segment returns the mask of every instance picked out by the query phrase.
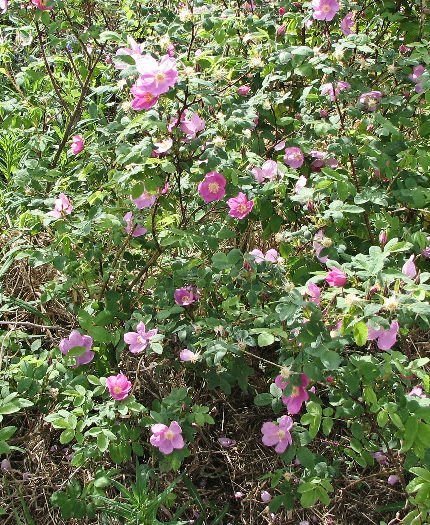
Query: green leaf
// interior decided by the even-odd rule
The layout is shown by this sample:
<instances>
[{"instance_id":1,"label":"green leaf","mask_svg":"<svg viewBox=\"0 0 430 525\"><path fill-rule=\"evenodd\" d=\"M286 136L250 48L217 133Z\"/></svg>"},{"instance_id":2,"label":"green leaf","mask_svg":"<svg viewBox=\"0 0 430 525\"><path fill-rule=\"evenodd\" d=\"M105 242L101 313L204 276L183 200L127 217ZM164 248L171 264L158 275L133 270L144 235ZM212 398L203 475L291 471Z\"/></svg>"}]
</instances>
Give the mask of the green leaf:
<instances>
[{"instance_id":1,"label":"green leaf","mask_svg":"<svg viewBox=\"0 0 430 525\"><path fill-rule=\"evenodd\" d=\"M357 322L353 327L353 333L354 339L357 345L359 346L363 346L366 344L368 336L368 328L366 323L362 321Z\"/></svg>"},{"instance_id":2,"label":"green leaf","mask_svg":"<svg viewBox=\"0 0 430 525\"><path fill-rule=\"evenodd\" d=\"M262 394L257 394L254 398L254 404L257 406L264 406L268 405L272 403L273 397L270 393L260 393Z\"/></svg>"},{"instance_id":3,"label":"green leaf","mask_svg":"<svg viewBox=\"0 0 430 525\"><path fill-rule=\"evenodd\" d=\"M275 338L272 333L267 332L263 332L259 334L258 339L258 345L261 347L272 345L275 340Z\"/></svg>"}]
</instances>

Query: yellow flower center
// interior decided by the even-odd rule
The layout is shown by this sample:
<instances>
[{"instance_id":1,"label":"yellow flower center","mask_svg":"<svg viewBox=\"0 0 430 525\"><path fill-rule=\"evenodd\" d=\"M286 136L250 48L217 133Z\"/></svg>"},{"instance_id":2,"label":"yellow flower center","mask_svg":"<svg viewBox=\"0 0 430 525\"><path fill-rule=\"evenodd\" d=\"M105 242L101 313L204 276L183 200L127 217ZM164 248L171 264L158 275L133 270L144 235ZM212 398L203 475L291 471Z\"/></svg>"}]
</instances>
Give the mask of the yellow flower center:
<instances>
[{"instance_id":1,"label":"yellow flower center","mask_svg":"<svg viewBox=\"0 0 430 525\"><path fill-rule=\"evenodd\" d=\"M116 394L120 394L122 392L122 388L120 386L116 386L113 388L113 392Z\"/></svg>"},{"instance_id":2,"label":"yellow flower center","mask_svg":"<svg viewBox=\"0 0 430 525\"><path fill-rule=\"evenodd\" d=\"M218 192L219 188L219 184L215 182L213 182L208 184L208 188L210 193L214 193Z\"/></svg>"},{"instance_id":3,"label":"yellow flower center","mask_svg":"<svg viewBox=\"0 0 430 525\"><path fill-rule=\"evenodd\" d=\"M241 213L246 212L247 209L245 204L239 204L237 208Z\"/></svg>"},{"instance_id":4,"label":"yellow flower center","mask_svg":"<svg viewBox=\"0 0 430 525\"><path fill-rule=\"evenodd\" d=\"M174 436L174 434L170 429L168 430L164 433L164 435L165 439L172 440Z\"/></svg>"},{"instance_id":5,"label":"yellow flower center","mask_svg":"<svg viewBox=\"0 0 430 525\"><path fill-rule=\"evenodd\" d=\"M191 299L190 296L185 295L184 297L183 295L182 302L182 303L189 302L190 302Z\"/></svg>"},{"instance_id":6,"label":"yellow flower center","mask_svg":"<svg viewBox=\"0 0 430 525\"><path fill-rule=\"evenodd\" d=\"M279 440L281 440L285 438L286 434L284 430L281 429L277 431L277 438L278 436Z\"/></svg>"},{"instance_id":7,"label":"yellow flower center","mask_svg":"<svg viewBox=\"0 0 430 525\"><path fill-rule=\"evenodd\" d=\"M166 76L164 72L158 71L155 75L155 79L157 82L161 82L165 80Z\"/></svg>"},{"instance_id":8,"label":"yellow flower center","mask_svg":"<svg viewBox=\"0 0 430 525\"><path fill-rule=\"evenodd\" d=\"M292 389L291 397L298 397L300 395L300 391L298 386L293 386Z\"/></svg>"},{"instance_id":9,"label":"yellow flower center","mask_svg":"<svg viewBox=\"0 0 430 525\"><path fill-rule=\"evenodd\" d=\"M322 7L322 11L325 13L328 13L330 10L330 6L327 4L326 4Z\"/></svg>"}]
</instances>

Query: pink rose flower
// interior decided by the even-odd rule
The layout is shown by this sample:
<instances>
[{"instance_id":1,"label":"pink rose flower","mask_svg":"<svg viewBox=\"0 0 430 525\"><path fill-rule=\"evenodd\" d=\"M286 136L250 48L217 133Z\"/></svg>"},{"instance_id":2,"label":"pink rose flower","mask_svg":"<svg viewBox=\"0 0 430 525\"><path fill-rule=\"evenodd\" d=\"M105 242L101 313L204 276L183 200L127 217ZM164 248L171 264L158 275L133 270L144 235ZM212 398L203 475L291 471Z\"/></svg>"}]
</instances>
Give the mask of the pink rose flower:
<instances>
[{"instance_id":1,"label":"pink rose flower","mask_svg":"<svg viewBox=\"0 0 430 525\"><path fill-rule=\"evenodd\" d=\"M295 185L294 190L295 193L300 193L301 190L305 188L307 183L307 179L305 176L301 175L298 179Z\"/></svg>"},{"instance_id":2,"label":"pink rose flower","mask_svg":"<svg viewBox=\"0 0 430 525\"><path fill-rule=\"evenodd\" d=\"M309 301L314 303L314 304L318 305L320 304L320 300L321 290L316 284L311 281L309 281L307 285L307 288L306 293L309 297Z\"/></svg>"},{"instance_id":3,"label":"pink rose flower","mask_svg":"<svg viewBox=\"0 0 430 525\"><path fill-rule=\"evenodd\" d=\"M418 66L414 66L412 74L409 75L410 81L411 79L414 83L418 83L419 82L421 77L424 73L427 70L421 65L416 65Z\"/></svg>"},{"instance_id":4,"label":"pink rose flower","mask_svg":"<svg viewBox=\"0 0 430 525\"><path fill-rule=\"evenodd\" d=\"M254 257L254 259L256 264L259 264L265 261L269 262L274 263L277 261L278 257L278 252L274 249L270 249L264 254L261 250L257 249L255 249L248 253Z\"/></svg>"},{"instance_id":5,"label":"pink rose flower","mask_svg":"<svg viewBox=\"0 0 430 525\"><path fill-rule=\"evenodd\" d=\"M60 193L58 197L55 201L54 208L52 211L47 213L47 215L56 218L62 218L66 215L72 214L73 208L68 198L64 193Z\"/></svg>"},{"instance_id":6,"label":"pink rose flower","mask_svg":"<svg viewBox=\"0 0 430 525\"><path fill-rule=\"evenodd\" d=\"M0 13L2 14L6 13L6 12L8 8L8 0L0 0Z\"/></svg>"},{"instance_id":7,"label":"pink rose flower","mask_svg":"<svg viewBox=\"0 0 430 525\"><path fill-rule=\"evenodd\" d=\"M264 491L261 492L260 496L261 500L263 503L267 503L271 501L272 497L270 493L269 492L264 490ZM279 430L278 431L279 433Z\"/></svg>"},{"instance_id":8,"label":"pink rose flower","mask_svg":"<svg viewBox=\"0 0 430 525\"><path fill-rule=\"evenodd\" d=\"M87 364L93 360L95 353L91 350L93 341L92 337L85 335L81 335L79 331L73 330L68 337L61 340L59 344L59 348L62 354L67 355L71 349L78 347L82 347L86 350L83 353L75 358L76 362L75 366L79 366L85 364Z\"/></svg>"},{"instance_id":9,"label":"pink rose flower","mask_svg":"<svg viewBox=\"0 0 430 525\"><path fill-rule=\"evenodd\" d=\"M243 85L239 87L238 86L237 93L242 96L246 96L250 91L251 90L250 86L246 85Z\"/></svg>"},{"instance_id":10,"label":"pink rose flower","mask_svg":"<svg viewBox=\"0 0 430 525\"><path fill-rule=\"evenodd\" d=\"M76 155L80 153L84 148L84 141L83 137L79 134L72 137L72 143L70 149L71 154Z\"/></svg>"},{"instance_id":11,"label":"pink rose flower","mask_svg":"<svg viewBox=\"0 0 430 525\"><path fill-rule=\"evenodd\" d=\"M109 376L106 380L106 385L108 389L110 394L115 400L119 401L125 399L128 395L132 387L132 383L128 379L126 376L121 373L115 376Z\"/></svg>"},{"instance_id":12,"label":"pink rose flower","mask_svg":"<svg viewBox=\"0 0 430 525\"><path fill-rule=\"evenodd\" d=\"M162 141L154 143L154 144L157 148L154 153L160 154L158 155L165 153L170 150L173 144L173 140L171 138L167 138Z\"/></svg>"},{"instance_id":13,"label":"pink rose flower","mask_svg":"<svg viewBox=\"0 0 430 525\"><path fill-rule=\"evenodd\" d=\"M143 44L138 44L131 36L127 36L127 41L130 47L128 48L120 48L116 51L116 55L127 55L131 56L135 61L137 57L141 56L144 48ZM120 69L124 69L128 66L124 64L115 64L115 68Z\"/></svg>"},{"instance_id":14,"label":"pink rose flower","mask_svg":"<svg viewBox=\"0 0 430 525\"><path fill-rule=\"evenodd\" d=\"M152 435L150 438L150 442L153 446L158 448L163 454L168 455L175 449L182 449L185 445L182 435L182 429L178 422L174 421L168 426L161 424L155 424L151 426Z\"/></svg>"},{"instance_id":15,"label":"pink rose flower","mask_svg":"<svg viewBox=\"0 0 430 525\"><path fill-rule=\"evenodd\" d=\"M267 446L274 446L277 453L282 454L292 442L292 437L290 431L293 426L293 421L291 417L285 415L281 417L278 425L274 422L265 422L261 428L262 435L263 433L262 440L263 444Z\"/></svg>"},{"instance_id":16,"label":"pink rose flower","mask_svg":"<svg viewBox=\"0 0 430 525\"><path fill-rule=\"evenodd\" d=\"M186 286L188 287L183 287L175 290L174 295L175 303L181 306L188 306L190 305L199 299L199 295L198 291L194 290L192 286Z\"/></svg>"},{"instance_id":17,"label":"pink rose flower","mask_svg":"<svg viewBox=\"0 0 430 525\"><path fill-rule=\"evenodd\" d=\"M145 190L139 197L135 199L131 198L133 202L138 209L142 209L150 207L155 203L157 197L155 194L151 194L149 193Z\"/></svg>"},{"instance_id":18,"label":"pink rose flower","mask_svg":"<svg viewBox=\"0 0 430 525\"><path fill-rule=\"evenodd\" d=\"M36 7L41 10L52 10L54 6L50 6L46 5L46 0L31 0L31 3Z\"/></svg>"},{"instance_id":19,"label":"pink rose flower","mask_svg":"<svg viewBox=\"0 0 430 525\"><path fill-rule=\"evenodd\" d=\"M392 486L399 482L400 480L399 476L395 475L390 475L387 480L387 483Z\"/></svg>"},{"instance_id":20,"label":"pink rose flower","mask_svg":"<svg viewBox=\"0 0 430 525\"><path fill-rule=\"evenodd\" d=\"M287 406L288 412L291 416L292 415L299 413L302 407L303 402L305 402L309 399L309 395L306 388L309 385L310 381L309 377L305 374L303 372L300 376L300 386L292 386L292 392L290 396L282 396L283 404ZM288 381L284 382L282 376L278 375L275 379L275 383L280 389L285 390L285 389L289 383Z\"/></svg>"},{"instance_id":21,"label":"pink rose flower","mask_svg":"<svg viewBox=\"0 0 430 525\"><path fill-rule=\"evenodd\" d=\"M341 270L335 267L328 272L326 278L326 282L331 286L338 287L342 287L346 284L347 280L347 275Z\"/></svg>"},{"instance_id":22,"label":"pink rose flower","mask_svg":"<svg viewBox=\"0 0 430 525\"><path fill-rule=\"evenodd\" d=\"M178 82L178 74L175 59L166 55L161 58L160 62L157 62L151 55L148 54L136 57L136 66L137 70L140 74L139 80L140 86L148 92L155 96L165 93Z\"/></svg>"},{"instance_id":23,"label":"pink rose flower","mask_svg":"<svg viewBox=\"0 0 430 525\"><path fill-rule=\"evenodd\" d=\"M130 90L134 97L131 103L131 108L135 110L141 110L143 109L147 110L153 107L159 100L159 96L153 94L149 92L143 81L140 76Z\"/></svg>"},{"instance_id":24,"label":"pink rose flower","mask_svg":"<svg viewBox=\"0 0 430 525\"><path fill-rule=\"evenodd\" d=\"M379 101L382 97L382 93L379 91L372 91L361 94L358 100L360 104L363 104L366 108L367 110L372 112L376 110Z\"/></svg>"},{"instance_id":25,"label":"pink rose flower","mask_svg":"<svg viewBox=\"0 0 430 525\"><path fill-rule=\"evenodd\" d=\"M342 33L346 36L350 35L350 34L354 33L351 28L352 28L354 24L353 14L354 13L350 12L342 19L340 26Z\"/></svg>"},{"instance_id":26,"label":"pink rose flower","mask_svg":"<svg viewBox=\"0 0 430 525\"><path fill-rule=\"evenodd\" d=\"M403 274L411 279L415 278L417 274L417 270L415 265L413 261L415 256L411 255L409 259L405 262L402 268L402 272Z\"/></svg>"},{"instance_id":27,"label":"pink rose flower","mask_svg":"<svg viewBox=\"0 0 430 525\"><path fill-rule=\"evenodd\" d=\"M377 345L380 350L388 350L392 348L396 342L399 326L398 321L392 321L390 328L386 330L382 328L375 330L368 325L368 340L372 341L376 339L377 341Z\"/></svg>"},{"instance_id":28,"label":"pink rose flower","mask_svg":"<svg viewBox=\"0 0 430 525\"><path fill-rule=\"evenodd\" d=\"M179 354L179 358L181 362L190 362L194 363L198 361L201 357L199 353L196 353L188 349L182 349Z\"/></svg>"},{"instance_id":29,"label":"pink rose flower","mask_svg":"<svg viewBox=\"0 0 430 525\"><path fill-rule=\"evenodd\" d=\"M304 157L303 153L301 149L297 147L290 147L285 149L284 162L290 167L294 169L300 168L304 162Z\"/></svg>"},{"instance_id":30,"label":"pink rose flower","mask_svg":"<svg viewBox=\"0 0 430 525\"><path fill-rule=\"evenodd\" d=\"M328 83L321 85L320 90L321 95L328 95L331 100L335 101L340 92L351 88L351 86L348 82L344 81L336 81L338 82Z\"/></svg>"},{"instance_id":31,"label":"pink rose flower","mask_svg":"<svg viewBox=\"0 0 430 525\"><path fill-rule=\"evenodd\" d=\"M331 21L336 15L340 8L339 3L335 0L313 0L312 3L313 13L312 15L314 19L319 20Z\"/></svg>"},{"instance_id":32,"label":"pink rose flower","mask_svg":"<svg viewBox=\"0 0 430 525\"><path fill-rule=\"evenodd\" d=\"M147 347L150 339L154 337L157 333L157 329L152 329L147 331L144 323L140 321L137 325L136 332L129 332L124 335L124 342L129 345L129 351L134 354L142 353Z\"/></svg>"},{"instance_id":33,"label":"pink rose flower","mask_svg":"<svg viewBox=\"0 0 430 525\"><path fill-rule=\"evenodd\" d=\"M425 394L421 385L415 385L408 394L410 396L416 396L422 398L427 398L427 395Z\"/></svg>"},{"instance_id":34,"label":"pink rose flower","mask_svg":"<svg viewBox=\"0 0 430 525\"><path fill-rule=\"evenodd\" d=\"M124 215L123 220L125 221L126 225L125 230L128 235L132 234L132 237L138 237L146 234L147 230L143 227L139 225L134 226L133 223L133 212L129 212Z\"/></svg>"},{"instance_id":35,"label":"pink rose flower","mask_svg":"<svg viewBox=\"0 0 430 525\"><path fill-rule=\"evenodd\" d=\"M194 111L188 119L188 117L181 120L180 127L182 131L186 134L188 140L194 139L199 131L205 130L205 121L199 117L199 115Z\"/></svg>"},{"instance_id":36,"label":"pink rose flower","mask_svg":"<svg viewBox=\"0 0 430 525\"><path fill-rule=\"evenodd\" d=\"M244 218L251 212L253 208L254 202L253 200L248 200L246 195L240 191L237 196L233 198L228 199L227 203L230 209L229 214L232 217L240 219Z\"/></svg>"},{"instance_id":37,"label":"pink rose flower","mask_svg":"<svg viewBox=\"0 0 430 525\"><path fill-rule=\"evenodd\" d=\"M225 177L220 173L213 171L206 174L204 180L198 184L198 191L203 200L207 203L215 201L220 200L225 196L226 190L225 192L226 181Z\"/></svg>"},{"instance_id":38,"label":"pink rose flower","mask_svg":"<svg viewBox=\"0 0 430 525\"><path fill-rule=\"evenodd\" d=\"M277 163L273 160L268 160L264 162L261 168L253 168L251 171L258 182L262 183L266 179L271 180L275 178L278 172Z\"/></svg>"}]
</instances>

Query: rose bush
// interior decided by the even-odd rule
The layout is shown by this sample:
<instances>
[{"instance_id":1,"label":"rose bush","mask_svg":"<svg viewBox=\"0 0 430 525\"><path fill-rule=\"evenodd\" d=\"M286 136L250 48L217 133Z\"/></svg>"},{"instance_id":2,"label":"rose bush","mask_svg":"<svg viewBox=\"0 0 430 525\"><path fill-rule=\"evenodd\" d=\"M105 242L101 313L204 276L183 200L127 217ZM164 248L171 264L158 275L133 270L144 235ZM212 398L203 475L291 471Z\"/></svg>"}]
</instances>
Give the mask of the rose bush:
<instances>
[{"instance_id":1,"label":"rose bush","mask_svg":"<svg viewBox=\"0 0 430 525\"><path fill-rule=\"evenodd\" d=\"M416 524L430 519L430 380L429 371L430 189L430 70L428 9L419 1L353 3L348 0L279 1L138 2L14 1L0 3L2 75L0 146L2 248L0 414L0 453L10 464L2 476L33 475L31 446L25 440L34 432L66 455L65 479L55 479L50 501L65 519L112 515L145 523L184 523L177 519L238 519L256 524L266 503L268 522L307 517L341 499L342 490L369 479L396 487L397 500L387 500L384 519ZM212 461L217 442L229 452L242 448L250 436L251 456L259 449L270 464L255 477L221 490L223 511L202 503L195 483L202 452ZM232 422L234 434L224 437L224 410L233 405L238 411L252 403L246 423ZM135 480L148 504L145 508L128 489L135 463L137 475L150 464L155 471ZM260 510L247 516L246 501ZM14 508L9 492L3 510ZM120 492L128 503L116 507ZM349 523L364 523L357 515Z\"/></svg>"}]
</instances>

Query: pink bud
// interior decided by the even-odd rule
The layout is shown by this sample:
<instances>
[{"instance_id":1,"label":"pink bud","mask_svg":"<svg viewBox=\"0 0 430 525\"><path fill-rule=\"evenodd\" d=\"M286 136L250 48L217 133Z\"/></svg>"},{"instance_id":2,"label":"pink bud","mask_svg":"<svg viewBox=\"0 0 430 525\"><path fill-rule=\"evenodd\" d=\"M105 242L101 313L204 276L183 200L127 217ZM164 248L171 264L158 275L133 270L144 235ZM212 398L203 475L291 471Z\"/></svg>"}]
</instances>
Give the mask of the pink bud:
<instances>
[{"instance_id":1,"label":"pink bud","mask_svg":"<svg viewBox=\"0 0 430 525\"><path fill-rule=\"evenodd\" d=\"M333 376L330 375L329 377L328 375L326 379L327 383L331 384L335 381L334 380Z\"/></svg>"},{"instance_id":2,"label":"pink bud","mask_svg":"<svg viewBox=\"0 0 430 525\"><path fill-rule=\"evenodd\" d=\"M276 32L277 36L282 36L284 34L286 30L286 26L284 25L282 25L278 27Z\"/></svg>"},{"instance_id":3,"label":"pink bud","mask_svg":"<svg viewBox=\"0 0 430 525\"><path fill-rule=\"evenodd\" d=\"M404 54L408 54L410 53L412 49L407 46L403 44L399 46L399 53Z\"/></svg>"},{"instance_id":4,"label":"pink bud","mask_svg":"<svg viewBox=\"0 0 430 525\"><path fill-rule=\"evenodd\" d=\"M3 459L0 464L0 470L5 471L10 471L11 469L11 465L9 460L7 459Z\"/></svg>"},{"instance_id":5,"label":"pink bud","mask_svg":"<svg viewBox=\"0 0 430 525\"><path fill-rule=\"evenodd\" d=\"M279 16L283 16L287 11L286 12L286 8L282 7L281 6L278 10L278 12Z\"/></svg>"},{"instance_id":6,"label":"pink bud","mask_svg":"<svg viewBox=\"0 0 430 525\"><path fill-rule=\"evenodd\" d=\"M242 96L246 96L250 91L251 90L250 86L246 85L242 85L237 89L237 93Z\"/></svg>"},{"instance_id":7,"label":"pink bud","mask_svg":"<svg viewBox=\"0 0 430 525\"><path fill-rule=\"evenodd\" d=\"M382 246L384 246L386 244L387 240L387 234L386 230L382 230L379 235L379 241Z\"/></svg>"},{"instance_id":8,"label":"pink bud","mask_svg":"<svg viewBox=\"0 0 430 525\"><path fill-rule=\"evenodd\" d=\"M301 114L299 113L297 113L296 112L295 117L297 120L301 120L302 118Z\"/></svg>"},{"instance_id":9,"label":"pink bud","mask_svg":"<svg viewBox=\"0 0 430 525\"><path fill-rule=\"evenodd\" d=\"M379 286L377 285L372 286L369 290L369 294L370 296L374 295L374 294L379 292Z\"/></svg>"},{"instance_id":10,"label":"pink bud","mask_svg":"<svg viewBox=\"0 0 430 525\"><path fill-rule=\"evenodd\" d=\"M323 118L324 118L328 117L329 113L329 111L325 109L321 109L319 113L320 113L320 117Z\"/></svg>"},{"instance_id":11,"label":"pink bud","mask_svg":"<svg viewBox=\"0 0 430 525\"><path fill-rule=\"evenodd\" d=\"M105 63L109 65L113 63L112 56L109 54L107 54L105 58Z\"/></svg>"},{"instance_id":12,"label":"pink bud","mask_svg":"<svg viewBox=\"0 0 430 525\"><path fill-rule=\"evenodd\" d=\"M399 482L400 478L396 475L390 475L388 478L387 483L390 485L394 485Z\"/></svg>"},{"instance_id":13,"label":"pink bud","mask_svg":"<svg viewBox=\"0 0 430 525\"><path fill-rule=\"evenodd\" d=\"M267 491L262 491L261 494L261 501L265 503L268 503L272 498L271 494Z\"/></svg>"},{"instance_id":14,"label":"pink bud","mask_svg":"<svg viewBox=\"0 0 430 525\"><path fill-rule=\"evenodd\" d=\"M315 206L313 201L308 201L306 206L309 212L312 213L315 211Z\"/></svg>"}]
</instances>

